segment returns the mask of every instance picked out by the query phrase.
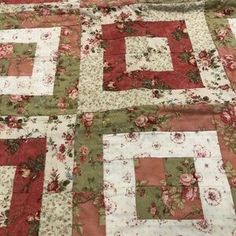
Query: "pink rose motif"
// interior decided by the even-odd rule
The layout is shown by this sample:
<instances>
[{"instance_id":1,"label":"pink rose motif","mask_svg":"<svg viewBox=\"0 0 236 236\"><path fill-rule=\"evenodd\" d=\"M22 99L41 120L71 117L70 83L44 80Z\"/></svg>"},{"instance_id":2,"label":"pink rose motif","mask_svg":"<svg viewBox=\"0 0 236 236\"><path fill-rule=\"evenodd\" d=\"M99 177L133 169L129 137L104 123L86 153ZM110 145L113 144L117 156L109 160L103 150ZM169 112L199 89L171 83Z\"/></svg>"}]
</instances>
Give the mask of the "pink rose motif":
<instances>
[{"instance_id":1,"label":"pink rose motif","mask_svg":"<svg viewBox=\"0 0 236 236\"><path fill-rule=\"evenodd\" d=\"M205 50L204 50L200 52L198 56L199 56L200 59L204 58L209 57L209 53Z\"/></svg>"},{"instance_id":2,"label":"pink rose motif","mask_svg":"<svg viewBox=\"0 0 236 236\"><path fill-rule=\"evenodd\" d=\"M19 106L17 110L17 113L20 114L24 113L25 112L25 108L23 106Z\"/></svg>"},{"instance_id":3,"label":"pink rose motif","mask_svg":"<svg viewBox=\"0 0 236 236\"><path fill-rule=\"evenodd\" d=\"M225 124L229 124L230 125L236 122L236 106L232 106L225 108L222 113L221 115L221 119Z\"/></svg>"},{"instance_id":4,"label":"pink rose motif","mask_svg":"<svg viewBox=\"0 0 236 236\"><path fill-rule=\"evenodd\" d=\"M61 49L65 51L69 51L71 48L72 47L68 44L61 44Z\"/></svg>"},{"instance_id":5,"label":"pink rose motif","mask_svg":"<svg viewBox=\"0 0 236 236\"><path fill-rule=\"evenodd\" d=\"M67 36L71 34L71 31L67 29L64 29L63 31L63 35L66 36Z\"/></svg>"},{"instance_id":6,"label":"pink rose motif","mask_svg":"<svg viewBox=\"0 0 236 236\"><path fill-rule=\"evenodd\" d=\"M204 68L210 67L211 65L211 58L207 57L203 58L202 57L201 61Z\"/></svg>"},{"instance_id":7,"label":"pink rose motif","mask_svg":"<svg viewBox=\"0 0 236 236\"><path fill-rule=\"evenodd\" d=\"M170 199L168 190L164 190L162 193L162 194L161 198L164 204L168 207L170 206Z\"/></svg>"},{"instance_id":8,"label":"pink rose motif","mask_svg":"<svg viewBox=\"0 0 236 236\"><path fill-rule=\"evenodd\" d=\"M189 186L196 182L196 180L192 174L184 173L186 174L181 174L179 178L180 183L185 186Z\"/></svg>"},{"instance_id":9,"label":"pink rose motif","mask_svg":"<svg viewBox=\"0 0 236 236\"><path fill-rule=\"evenodd\" d=\"M226 67L228 66L228 62L225 58L221 57L223 58L220 58L220 60L223 66Z\"/></svg>"},{"instance_id":10,"label":"pink rose motif","mask_svg":"<svg viewBox=\"0 0 236 236\"><path fill-rule=\"evenodd\" d=\"M80 166L75 163L74 164L73 171L73 175L81 175L81 173Z\"/></svg>"},{"instance_id":11,"label":"pink rose motif","mask_svg":"<svg viewBox=\"0 0 236 236\"><path fill-rule=\"evenodd\" d=\"M1 47L0 49L0 58L4 58L6 55L5 49L4 51Z\"/></svg>"},{"instance_id":12,"label":"pink rose motif","mask_svg":"<svg viewBox=\"0 0 236 236\"><path fill-rule=\"evenodd\" d=\"M43 8L40 12L41 15L44 16L50 15L50 10L46 8Z\"/></svg>"},{"instance_id":13,"label":"pink rose motif","mask_svg":"<svg viewBox=\"0 0 236 236\"><path fill-rule=\"evenodd\" d=\"M68 94L69 98L71 98L73 100L77 99L79 92L77 88L73 88L71 89L70 89Z\"/></svg>"},{"instance_id":14,"label":"pink rose motif","mask_svg":"<svg viewBox=\"0 0 236 236\"><path fill-rule=\"evenodd\" d=\"M116 24L116 26L119 30L123 30L124 28L124 23L120 22Z\"/></svg>"},{"instance_id":15,"label":"pink rose motif","mask_svg":"<svg viewBox=\"0 0 236 236\"><path fill-rule=\"evenodd\" d=\"M194 66L196 65L196 60L194 56L192 56L189 58L189 62L188 60L189 64L190 64Z\"/></svg>"},{"instance_id":16,"label":"pink rose motif","mask_svg":"<svg viewBox=\"0 0 236 236\"><path fill-rule=\"evenodd\" d=\"M221 12L216 12L214 15L219 18L221 18L225 16L225 14Z\"/></svg>"},{"instance_id":17,"label":"pink rose motif","mask_svg":"<svg viewBox=\"0 0 236 236\"><path fill-rule=\"evenodd\" d=\"M229 181L231 186L234 187L236 187L236 176L232 177L231 177Z\"/></svg>"},{"instance_id":18,"label":"pink rose motif","mask_svg":"<svg viewBox=\"0 0 236 236\"><path fill-rule=\"evenodd\" d=\"M64 111L66 107L66 102L65 98L60 98L57 104L57 106L60 110Z\"/></svg>"},{"instance_id":19,"label":"pink rose motif","mask_svg":"<svg viewBox=\"0 0 236 236\"><path fill-rule=\"evenodd\" d=\"M11 95L10 98L9 98L12 103L15 103L23 101L22 97L19 95Z\"/></svg>"},{"instance_id":20,"label":"pink rose motif","mask_svg":"<svg viewBox=\"0 0 236 236\"><path fill-rule=\"evenodd\" d=\"M94 118L94 114L89 112L87 112L83 114L82 117L82 123L83 123L85 127L91 127L93 123Z\"/></svg>"},{"instance_id":21,"label":"pink rose motif","mask_svg":"<svg viewBox=\"0 0 236 236\"><path fill-rule=\"evenodd\" d=\"M13 51L13 45L11 44L7 44L6 46L5 44L5 49L7 53L7 54L11 54Z\"/></svg>"},{"instance_id":22,"label":"pink rose motif","mask_svg":"<svg viewBox=\"0 0 236 236\"><path fill-rule=\"evenodd\" d=\"M88 147L83 145L83 146L80 147L79 151L82 155L87 156L90 152L89 148Z\"/></svg>"},{"instance_id":23,"label":"pink rose motif","mask_svg":"<svg viewBox=\"0 0 236 236\"><path fill-rule=\"evenodd\" d=\"M152 124L156 124L156 117L153 115L148 115L148 123Z\"/></svg>"},{"instance_id":24,"label":"pink rose motif","mask_svg":"<svg viewBox=\"0 0 236 236\"><path fill-rule=\"evenodd\" d=\"M203 69L206 69L211 66L212 62L211 55L205 50L201 51L198 55L198 56L202 65Z\"/></svg>"},{"instance_id":25,"label":"pink rose motif","mask_svg":"<svg viewBox=\"0 0 236 236\"><path fill-rule=\"evenodd\" d=\"M33 222L34 220L34 216L30 215L28 216L27 217L27 221L29 222Z\"/></svg>"},{"instance_id":26,"label":"pink rose motif","mask_svg":"<svg viewBox=\"0 0 236 236\"><path fill-rule=\"evenodd\" d=\"M218 40L223 41L224 41L228 33L228 29L224 28L222 28L217 32L217 36Z\"/></svg>"},{"instance_id":27,"label":"pink rose motif","mask_svg":"<svg viewBox=\"0 0 236 236\"><path fill-rule=\"evenodd\" d=\"M148 117L143 115L138 116L135 120L135 122L136 126L141 128L146 126L148 121Z\"/></svg>"},{"instance_id":28,"label":"pink rose motif","mask_svg":"<svg viewBox=\"0 0 236 236\"><path fill-rule=\"evenodd\" d=\"M236 70L236 61L232 61L228 64L230 65L228 66L231 71L232 71Z\"/></svg>"},{"instance_id":29,"label":"pink rose motif","mask_svg":"<svg viewBox=\"0 0 236 236\"><path fill-rule=\"evenodd\" d=\"M30 169L26 167L23 167L20 169L21 175L24 179L25 178L29 177L31 173L31 170Z\"/></svg>"},{"instance_id":30,"label":"pink rose motif","mask_svg":"<svg viewBox=\"0 0 236 236\"><path fill-rule=\"evenodd\" d=\"M18 121L15 116L8 116L6 120L7 124L8 127L13 128L18 128L18 129L22 128L21 124L22 123Z\"/></svg>"},{"instance_id":31,"label":"pink rose motif","mask_svg":"<svg viewBox=\"0 0 236 236\"><path fill-rule=\"evenodd\" d=\"M4 124L0 123L0 131L4 131L6 128Z\"/></svg>"},{"instance_id":32,"label":"pink rose motif","mask_svg":"<svg viewBox=\"0 0 236 236\"><path fill-rule=\"evenodd\" d=\"M236 70L236 59L233 55L229 54L226 54L228 55L224 55L221 59L221 63L222 61L223 66L227 67L228 69L232 71Z\"/></svg>"},{"instance_id":33,"label":"pink rose motif","mask_svg":"<svg viewBox=\"0 0 236 236\"><path fill-rule=\"evenodd\" d=\"M227 54L223 57L228 61L230 61L234 60L234 56L231 54Z\"/></svg>"},{"instance_id":34,"label":"pink rose motif","mask_svg":"<svg viewBox=\"0 0 236 236\"><path fill-rule=\"evenodd\" d=\"M58 153L57 153L56 157L58 161L63 162L66 158L64 154L60 152Z\"/></svg>"},{"instance_id":35,"label":"pink rose motif","mask_svg":"<svg viewBox=\"0 0 236 236\"><path fill-rule=\"evenodd\" d=\"M197 187L184 187L181 194L183 198L184 199L188 201L192 201L197 197L197 193L198 189Z\"/></svg>"}]
</instances>

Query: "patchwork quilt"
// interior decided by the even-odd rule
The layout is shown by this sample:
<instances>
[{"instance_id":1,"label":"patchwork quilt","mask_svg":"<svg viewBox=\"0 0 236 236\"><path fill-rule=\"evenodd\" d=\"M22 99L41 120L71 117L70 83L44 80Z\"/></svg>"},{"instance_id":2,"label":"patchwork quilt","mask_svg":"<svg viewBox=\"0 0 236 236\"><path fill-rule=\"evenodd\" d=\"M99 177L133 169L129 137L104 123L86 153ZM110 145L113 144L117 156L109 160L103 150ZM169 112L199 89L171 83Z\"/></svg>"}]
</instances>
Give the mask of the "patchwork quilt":
<instances>
[{"instance_id":1,"label":"patchwork quilt","mask_svg":"<svg viewBox=\"0 0 236 236\"><path fill-rule=\"evenodd\" d=\"M236 20L236 0L19 0L1 0L0 5L0 236L216 236L236 236Z\"/></svg>"}]
</instances>

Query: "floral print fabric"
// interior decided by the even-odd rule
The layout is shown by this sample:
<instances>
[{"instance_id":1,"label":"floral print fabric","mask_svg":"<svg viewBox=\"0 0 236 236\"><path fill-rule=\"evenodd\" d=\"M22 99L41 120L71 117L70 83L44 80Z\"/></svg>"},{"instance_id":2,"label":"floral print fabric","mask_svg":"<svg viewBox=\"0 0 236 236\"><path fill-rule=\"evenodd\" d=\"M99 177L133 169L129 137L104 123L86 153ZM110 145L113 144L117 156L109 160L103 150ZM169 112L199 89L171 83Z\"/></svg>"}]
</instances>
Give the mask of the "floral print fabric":
<instances>
[{"instance_id":1,"label":"floral print fabric","mask_svg":"<svg viewBox=\"0 0 236 236\"><path fill-rule=\"evenodd\" d=\"M198 1L174 0L91 0L87 1L69 0L5 0L0 5L0 212L0 236L50 236L54 235L61 236L132 236L136 235L199 236L236 236L236 231L236 85L236 3L232 0L225 1L215 0Z\"/></svg>"}]
</instances>

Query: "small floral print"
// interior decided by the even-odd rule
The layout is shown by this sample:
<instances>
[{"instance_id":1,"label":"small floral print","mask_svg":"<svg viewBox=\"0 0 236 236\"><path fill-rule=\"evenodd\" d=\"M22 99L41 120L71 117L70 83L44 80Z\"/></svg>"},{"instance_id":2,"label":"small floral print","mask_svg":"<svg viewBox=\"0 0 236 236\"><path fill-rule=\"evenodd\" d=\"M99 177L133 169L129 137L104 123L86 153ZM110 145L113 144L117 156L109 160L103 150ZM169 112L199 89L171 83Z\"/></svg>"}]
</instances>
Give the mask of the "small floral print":
<instances>
[{"instance_id":1,"label":"small floral print","mask_svg":"<svg viewBox=\"0 0 236 236\"><path fill-rule=\"evenodd\" d=\"M183 38L188 38L188 35L186 26L184 22L182 22L176 29L173 33L172 32L174 38L178 41L179 41Z\"/></svg>"},{"instance_id":2,"label":"small floral print","mask_svg":"<svg viewBox=\"0 0 236 236\"><path fill-rule=\"evenodd\" d=\"M134 142L138 140L140 136L140 133L136 132L131 132L129 133L125 136L125 137L128 142Z\"/></svg>"},{"instance_id":3,"label":"small floral print","mask_svg":"<svg viewBox=\"0 0 236 236\"><path fill-rule=\"evenodd\" d=\"M57 169L52 169L51 174L51 180L48 184L47 186L47 190L48 192L52 192L57 193L63 191L70 182L69 180L60 180L60 174L59 174Z\"/></svg>"},{"instance_id":4,"label":"small floral print","mask_svg":"<svg viewBox=\"0 0 236 236\"><path fill-rule=\"evenodd\" d=\"M174 132L176 133L171 133L170 136L171 140L176 143L179 144L183 143L185 140L185 134L180 132Z\"/></svg>"},{"instance_id":5,"label":"small floral print","mask_svg":"<svg viewBox=\"0 0 236 236\"><path fill-rule=\"evenodd\" d=\"M153 149L159 150L161 148L161 144L157 141L155 142L151 145L155 148Z\"/></svg>"},{"instance_id":6,"label":"small floral print","mask_svg":"<svg viewBox=\"0 0 236 236\"><path fill-rule=\"evenodd\" d=\"M221 194L217 189L213 188L209 188L205 191L204 196L204 197L206 201L209 205L216 206L220 204L221 200Z\"/></svg>"},{"instance_id":7,"label":"small floral print","mask_svg":"<svg viewBox=\"0 0 236 236\"><path fill-rule=\"evenodd\" d=\"M193 151L195 155L195 157L199 158L203 158L210 157L211 155L211 154L204 146L200 145L194 145L194 149Z\"/></svg>"},{"instance_id":8,"label":"small floral print","mask_svg":"<svg viewBox=\"0 0 236 236\"><path fill-rule=\"evenodd\" d=\"M205 220L199 220L199 221L193 224L199 231L206 233L211 233L213 228L213 224L209 221Z\"/></svg>"}]
</instances>

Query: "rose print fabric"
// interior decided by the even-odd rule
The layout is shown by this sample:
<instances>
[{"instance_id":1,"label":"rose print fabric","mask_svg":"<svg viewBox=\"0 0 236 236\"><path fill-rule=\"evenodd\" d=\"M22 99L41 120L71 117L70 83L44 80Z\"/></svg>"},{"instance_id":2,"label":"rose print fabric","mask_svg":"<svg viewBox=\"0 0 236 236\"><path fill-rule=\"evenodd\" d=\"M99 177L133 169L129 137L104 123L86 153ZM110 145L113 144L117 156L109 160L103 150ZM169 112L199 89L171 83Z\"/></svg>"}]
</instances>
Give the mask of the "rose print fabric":
<instances>
[{"instance_id":1,"label":"rose print fabric","mask_svg":"<svg viewBox=\"0 0 236 236\"><path fill-rule=\"evenodd\" d=\"M225 1L215 0L121 0L117 1L109 0L4 0L0 6L0 236L162 236L190 236L236 236L236 103L236 3L232 0Z\"/></svg>"}]
</instances>

